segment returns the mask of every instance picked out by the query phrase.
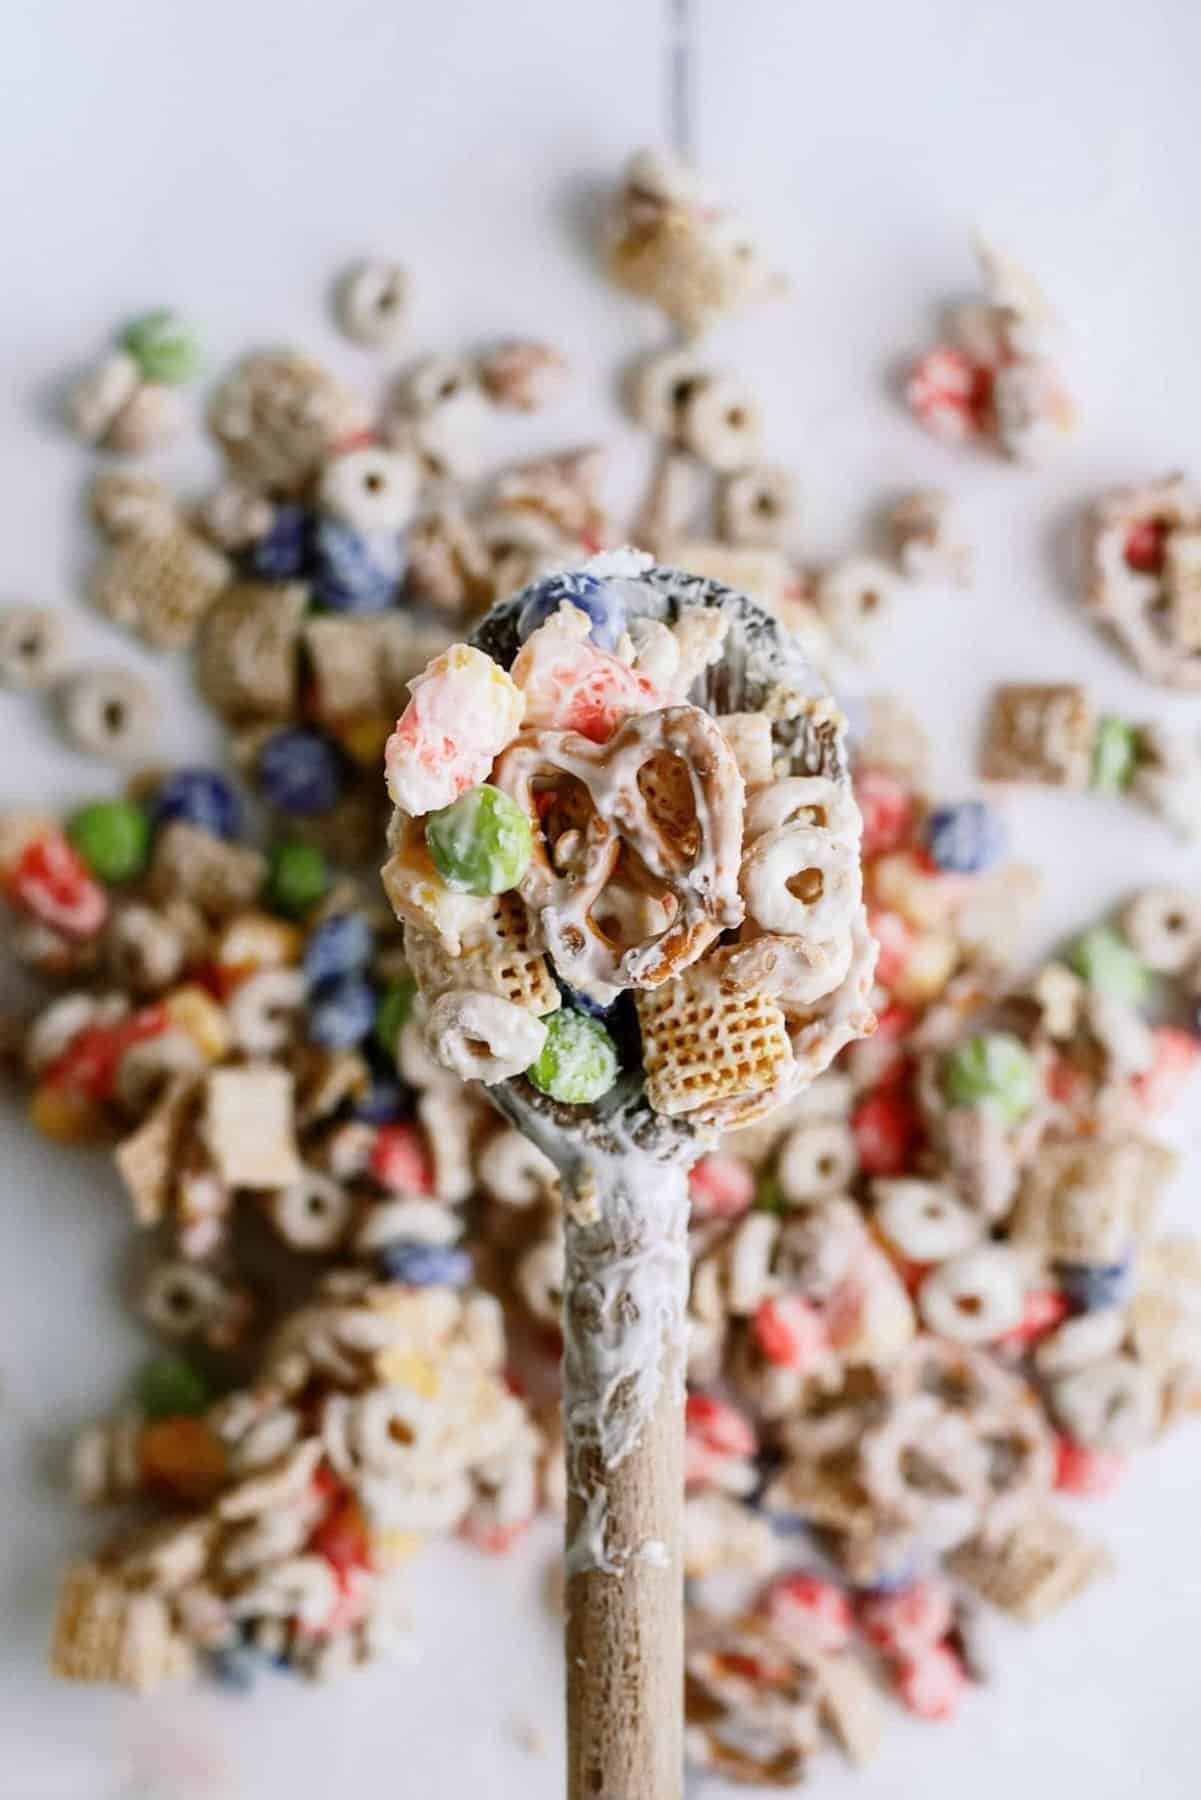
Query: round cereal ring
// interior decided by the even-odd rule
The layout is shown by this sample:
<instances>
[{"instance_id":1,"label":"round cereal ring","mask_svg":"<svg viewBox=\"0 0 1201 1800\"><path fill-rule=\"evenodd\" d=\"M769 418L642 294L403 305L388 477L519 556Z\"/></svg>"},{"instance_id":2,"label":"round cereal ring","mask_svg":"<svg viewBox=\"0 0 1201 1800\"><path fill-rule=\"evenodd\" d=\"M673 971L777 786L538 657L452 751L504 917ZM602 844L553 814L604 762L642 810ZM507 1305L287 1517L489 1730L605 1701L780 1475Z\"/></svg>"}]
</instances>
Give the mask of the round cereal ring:
<instances>
[{"instance_id":1,"label":"round cereal ring","mask_svg":"<svg viewBox=\"0 0 1201 1800\"><path fill-rule=\"evenodd\" d=\"M430 1008L425 1024L426 1041L439 1064L466 1079L475 1079L489 1085L525 1072L538 1058L546 1037L546 1025L535 1015L497 995L470 989L452 989L438 998Z\"/></svg>"},{"instance_id":2,"label":"round cereal ring","mask_svg":"<svg viewBox=\"0 0 1201 1800\"><path fill-rule=\"evenodd\" d=\"M958 1343L977 1345L991 1343L1021 1323L1026 1288L1017 1256L1004 1245L983 1244L958 1254L931 1271L922 1283L917 1300L923 1320L931 1330Z\"/></svg>"},{"instance_id":3,"label":"round cereal ring","mask_svg":"<svg viewBox=\"0 0 1201 1800\"><path fill-rule=\"evenodd\" d=\"M857 1168L857 1157L851 1132L844 1122L836 1120L817 1120L794 1129L785 1140L779 1154L777 1177L786 1199L797 1205L807 1204L840 1192L847 1187Z\"/></svg>"},{"instance_id":4,"label":"round cereal ring","mask_svg":"<svg viewBox=\"0 0 1201 1800\"><path fill-rule=\"evenodd\" d=\"M970 1249L982 1235L983 1222L963 1204L947 1183L907 1178L875 1180L872 1185L876 1224L890 1245L908 1260L917 1263L941 1263Z\"/></svg>"},{"instance_id":5,"label":"round cereal ring","mask_svg":"<svg viewBox=\"0 0 1201 1800\"><path fill-rule=\"evenodd\" d=\"M153 734L158 718L158 706L152 691L140 678L120 669L101 669L74 676L59 690L58 701L63 730L75 747L90 754L121 761L143 754Z\"/></svg>"},{"instance_id":6,"label":"round cereal ring","mask_svg":"<svg viewBox=\"0 0 1201 1800\"><path fill-rule=\"evenodd\" d=\"M0 610L0 683L11 688L40 689L50 685L62 674L66 636L61 616L50 609L27 606L13 606Z\"/></svg>"},{"instance_id":7,"label":"round cereal ring","mask_svg":"<svg viewBox=\"0 0 1201 1800\"><path fill-rule=\"evenodd\" d=\"M728 542L739 546L776 547L786 542L796 525L799 512L795 478L790 470L780 465L756 464L730 477L724 484L719 501L722 533Z\"/></svg>"},{"instance_id":8,"label":"round cereal ring","mask_svg":"<svg viewBox=\"0 0 1201 1800\"><path fill-rule=\"evenodd\" d=\"M744 818L744 843L749 844L769 831L796 824L804 824L842 836L859 837L863 827L858 808L847 787L824 776L793 776L776 782L755 792L748 798Z\"/></svg>"},{"instance_id":9,"label":"round cereal ring","mask_svg":"<svg viewBox=\"0 0 1201 1800\"><path fill-rule=\"evenodd\" d=\"M400 532L410 522L416 507L420 476L417 458L410 452L371 445L348 449L330 458L322 467L317 494L319 508L363 535Z\"/></svg>"},{"instance_id":10,"label":"round cereal ring","mask_svg":"<svg viewBox=\"0 0 1201 1800\"><path fill-rule=\"evenodd\" d=\"M206 1066L204 1057L193 1039L183 1031L168 1030L130 1044L121 1055L116 1067L114 1093L120 1104L135 1117L142 1117L154 1107L175 1078L198 1076Z\"/></svg>"},{"instance_id":11,"label":"round cereal ring","mask_svg":"<svg viewBox=\"0 0 1201 1800\"><path fill-rule=\"evenodd\" d=\"M1201 955L1201 898L1185 889L1158 885L1142 891L1128 903L1122 914L1122 927L1131 948L1140 961L1156 973L1178 976Z\"/></svg>"},{"instance_id":12,"label":"round cereal ring","mask_svg":"<svg viewBox=\"0 0 1201 1800\"><path fill-rule=\"evenodd\" d=\"M642 361L635 367L628 385L629 407L635 421L656 436L668 440L678 440L682 435L685 409L694 394L711 379L711 369L706 361L689 349L675 349L659 353Z\"/></svg>"},{"instance_id":13,"label":"round cereal ring","mask_svg":"<svg viewBox=\"0 0 1201 1800\"><path fill-rule=\"evenodd\" d=\"M1144 1445L1154 1433L1159 1417L1159 1388L1153 1373L1127 1356L1114 1355L1054 1380L1050 1389L1050 1404L1071 1439L1090 1448L1123 1453Z\"/></svg>"},{"instance_id":14,"label":"round cereal ring","mask_svg":"<svg viewBox=\"0 0 1201 1800\"><path fill-rule=\"evenodd\" d=\"M815 600L818 611L840 647L852 657L866 657L870 641L869 628L883 615L899 588L900 578L890 566L869 555L853 555L837 561L821 574L816 584Z\"/></svg>"},{"instance_id":15,"label":"round cereal ring","mask_svg":"<svg viewBox=\"0 0 1201 1800\"><path fill-rule=\"evenodd\" d=\"M918 1393L894 1405L880 1424L864 1430L860 1446L861 1479L871 1501L889 1521L904 1528L919 1528L927 1542L944 1548L970 1534L987 1502L987 1454L968 1415L946 1407L934 1395ZM938 1486L931 1486L926 1473L932 1464L939 1472Z\"/></svg>"},{"instance_id":16,"label":"round cereal ring","mask_svg":"<svg viewBox=\"0 0 1201 1800\"><path fill-rule=\"evenodd\" d=\"M337 1248L347 1235L355 1212L355 1198L345 1185L313 1169L307 1169L297 1181L270 1196L266 1209L274 1227L293 1250L323 1254Z\"/></svg>"},{"instance_id":17,"label":"round cereal ring","mask_svg":"<svg viewBox=\"0 0 1201 1800\"><path fill-rule=\"evenodd\" d=\"M437 1412L432 1403L407 1386L398 1385L375 1389L354 1402L349 1422L348 1435L360 1467L369 1473L395 1477L419 1470L431 1451L438 1422Z\"/></svg>"},{"instance_id":18,"label":"round cereal ring","mask_svg":"<svg viewBox=\"0 0 1201 1800\"><path fill-rule=\"evenodd\" d=\"M182 1340L205 1332L227 1307L229 1295L226 1283L210 1269L182 1260L168 1260L152 1269L142 1286L139 1298L139 1310L148 1323L167 1337Z\"/></svg>"},{"instance_id":19,"label":"round cereal ring","mask_svg":"<svg viewBox=\"0 0 1201 1800\"><path fill-rule=\"evenodd\" d=\"M751 920L763 930L823 943L845 935L861 901L862 883L856 847L820 828L796 824L765 832L752 843L743 861L739 884Z\"/></svg>"},{"instance_id":20,"label":"round cereal ring","mask_svg":"<svg viewBox=\"0 0 1201 1800\"><path fill-rule=\"evenodd\" d=\"M514 1275L516 1286L532 1317L540 1324L558 1327L561 1322L566 1275L565 1266L565 1249L562 1234L557 1232L552 1236L535 1244L525 1251L518 1261Z\"/></svg>"},{"instance_id":21,"label":"round cereal ring","mask_svg":"<svg viewBox=\"0 0 1201 1800\"><path fill-rule=\"evenodd\" d=\"M411 297L409 276L401 265L384 260L366 259L349 266L339 278L335 291L335 314L341 329L354 342L367 347L379 347L394 344L404 332Z\"/></svg>"},{"instance_id":22,"label":"round cereal ring","mask_svg":"<svg viewBox=\"0 0 1201 1800\"><path fill-rule=\"evenodd\" d=\"M705 465L722 473L739 471L752 462L759 446L762 428L761 413L755 401L735 378L715 375L688 393L682 408L681 431L684 444Z\"/></svg>"},{"instance_id":23,"label":"round cereal ring","mask_svg":"<svg viewBox=\"0 0 1201 1800\"><path fill-rule=\"evenodd\" d=\"M478 1174L481 1185L492 1200L509 1207L524 1208L545 1197L557 1181L557 1173L551 1160L519 1131L506 1126L492 1137L478 1157Z\"/></svg>"},{"instance_id":24,"label":"round cereal ring","mask_svg":"<svg viewBox=\"0 0 1201 1800\"><path fill-rule=\"evenodd\" d=\"M294 1038L307 992L306 978L300 968L278 967L258 970L239 982L227 1006L227 1018L237 1046L248 1056L271 1056L287 1048Z\"/></svg>"}]
</instances>

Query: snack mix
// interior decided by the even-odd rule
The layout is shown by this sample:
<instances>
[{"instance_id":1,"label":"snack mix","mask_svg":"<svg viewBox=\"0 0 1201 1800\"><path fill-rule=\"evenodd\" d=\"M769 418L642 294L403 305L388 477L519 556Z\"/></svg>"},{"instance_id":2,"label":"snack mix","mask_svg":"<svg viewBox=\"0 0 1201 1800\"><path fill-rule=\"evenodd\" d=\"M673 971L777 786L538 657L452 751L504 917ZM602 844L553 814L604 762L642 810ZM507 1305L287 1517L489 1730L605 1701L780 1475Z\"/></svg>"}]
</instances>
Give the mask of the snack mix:
<instances>
[{"instance_id":1,"label":"snack mix","mask_svg":"<svg viewBox=\"0 0 1201 1800\"><path fill-rule=\"evenodd\" d=\"M496 1555L566 1502L557 1391L564 1242L553 1166L490 1106L482 1086L521 1077L564 1106L590 1105L639 1070L651 1108L709 1134L693 1173L686 1483L688 1755L700 1769L767 1786L799 1780L827 1737L857 1764L876 1754L889 1695L918 1717L943 1722L989 1673L988 1609L1035 1623L1110 1570L1110 1556L1061 1501L1111 1490L1134 1455L1201 1405L1201 1243L1160 1233L1156 1202L1175 1160L1154 1134L1201 1056L1201 892L1148 887L1031 970L1038 872L1012 861L996 801L932 794L923 726L894 695L857 704L848 754L838 706L783 693L757 712L694 703L724 644L721 608L647 609L666 568L740 589L790 629L820 672L867 651L874 619L915 583L970 584L974 551L950 494L917 490L891 508L886 549L806 569L793 547L801 505L792 472L763 459L760 404L697 343L702 330L778 287L753 243L672 158L642 152L621 181L602 255L615 282L660 309L687 340L635 367L628 404L659 445L651 488L627 533L605 509L603 450L578 447L495 473L481 459L499 419L551 404L571 370L556 347L531 339L415 363L373 410L314 359L291 349L256 351L217 384L206 413L225 475L197 499L109 459L93 481L94 605L153 649L192 648L196 686L229 731L230 768L150 766L155 696L121 669L78 670L61 614L23 605L0 615L0 680L46 696L80 753L126 766L60 818L33 811L0 819L0 870L10 951L42 984L41 1001L3 1033L34 1127L58 1145L109 1147L141 1242L133 1304L161 1345L111 1415L78 1435L71 1476L81 1504L121 1509L106 1547L64 1573L51 1658L59 1676L146 1690L201 1674L242 1690L271 1668L326 1678L406 1646L405 1563L448 1533ZM1070 424L1044 300L1018 268L982 248L985 301L956 309L953 340L916 366L908 404L931 430L1037 462ZM1070 680L998 691L982 768L992 780L1132 791L1182 830L1201 827L1201 753L1159 728L1098 716ZM1153 680L1197 684L1201 504L1177 478L1096 509L1089 603ZM128 458L172 432L201 355L190 326L166 310L137 319L70 393L69 423L82 440ZM386 350L409 331L409 272L383 258L348 268L333 291L336 320L359 346ZM478 617L515 595L511 659L471 641ZM823 750L808 775L781 774L805 733Z\"/></svg>"}]
</instances>

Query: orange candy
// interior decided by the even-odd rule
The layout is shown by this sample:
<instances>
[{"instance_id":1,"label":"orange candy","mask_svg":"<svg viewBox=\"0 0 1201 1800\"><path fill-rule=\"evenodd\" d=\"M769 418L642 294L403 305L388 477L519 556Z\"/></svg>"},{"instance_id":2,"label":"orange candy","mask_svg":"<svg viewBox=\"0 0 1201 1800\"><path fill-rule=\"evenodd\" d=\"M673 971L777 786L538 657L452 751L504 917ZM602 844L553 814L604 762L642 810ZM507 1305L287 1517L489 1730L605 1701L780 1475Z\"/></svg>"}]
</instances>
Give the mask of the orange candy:
<instances>
[{"instance_id":1,"label":"orange candy","mask_svg":"<svg viewBox=\"0 0 1201 1800\"><path fill-rule=\"evenodd\" d=\"M145 1427L139 1440L139 1461L144 1482L178 1499L198 1504L206 1503L219 1489L226 1477L226 1449L220 1438L200 1417L181 1415L154 1422Z\"/></svg>"}]
</instances>

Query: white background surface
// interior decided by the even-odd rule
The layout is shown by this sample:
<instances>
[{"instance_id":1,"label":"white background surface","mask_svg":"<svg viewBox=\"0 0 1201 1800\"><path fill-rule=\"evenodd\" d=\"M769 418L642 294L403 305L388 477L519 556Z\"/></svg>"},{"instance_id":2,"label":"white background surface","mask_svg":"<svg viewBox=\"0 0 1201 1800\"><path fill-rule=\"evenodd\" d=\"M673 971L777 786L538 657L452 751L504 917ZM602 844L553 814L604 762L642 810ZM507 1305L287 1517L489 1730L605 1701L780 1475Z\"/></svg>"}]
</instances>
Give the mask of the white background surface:
<instances>
[{"instance_id":1,"label":"white background surface","mask_svg":"<svg viewBox=\"0 0 1201 1800\"><path fill-rule=\"evenodd\" d=\"M807 497L803 550L817 556L852 546L870 508L897 485L951 484L974 514L982 573L973 592L907 601L882 647L878 679L903 683L930 711L946 786L963 785L985 695L994 679L1080 676L1115 711L1195 713L1146 689L1074 614L1065 573L1077 507L1100 486L1197 460L1201 238L1195 229L1201 15L1189 0L1016 0L994 10L943 0L816 7L782 0L700 0L697 122L701 163L749 211L794 277L794 297L724 334L720 348L765 394L772 451L798 467ZM585 251L592 206L630 148L663 133L665 88L660 7L651 1L394 2L43 0L9 9L0 82L0 467L0 595L67 608L82 656L146 666L167 695L188 693L185 675L141 655L77 604L87 540L78 518L87 460L50 422L55 386L128 313L169 300L201 321L216 368L254 342L300 341L376 386L379 368L332 336L325 309L328 278L349 255L379 249L410 261L420 285L412 349L453 349L481 336L541 332L575 354L581 375L561 412L503 437L508 452L607 434L624 445L617 484L633 494L647 454L612 404L617 367L657 338L654 317L601 285ZM42 1673L55 1567L87 1531L61 1496L67 1430L110 1402L141 1346L115 1295L128 1228L108 1169L39 1144L10 1111L3 1164L4 1298L0 1308L0 1792L17 1800L427 1800L548 1800L560 1792L557 1639L537 1596L551 1535L496 1563L452 1547L416 1565L413 1603L425 1659L328 1693L267 1680L249 1703L206 1692L151 1703L52 1686ZM832 1751L814 1773L819 1792L872 1800L1071 1792L1168 1800L1195 1791L1198 1435L1184 1434L1144 1459L1117 1497L1090 1510L1121 1557L1120 1576L1035 1633L1005 1639L997 1684L943 1731L894 1716L877 1768L852 1777ZM938 303L971 282L967 234L978 225L1031 263L1068 318L1085 429L1055 469L1036 477L925 440L888 390L897 360L928 339ZM1138 878L1198 875L1197 860L1131 808L1052 793L1026 795L1013 820L1017 852L1049 867L1044 939L1092 917ZM0 805L107 789L107 776L54 746L36 701L0 696ZM167 752L203 747L207 728L190 705L168 709ZM202 475L207 451L168 457L171 472ZM517 1726L545 1728L545 1754L521 1749ZM1186 1218L1196 1189L1196 1160L1175 1201Z\"/></svg>"}]
</instances>

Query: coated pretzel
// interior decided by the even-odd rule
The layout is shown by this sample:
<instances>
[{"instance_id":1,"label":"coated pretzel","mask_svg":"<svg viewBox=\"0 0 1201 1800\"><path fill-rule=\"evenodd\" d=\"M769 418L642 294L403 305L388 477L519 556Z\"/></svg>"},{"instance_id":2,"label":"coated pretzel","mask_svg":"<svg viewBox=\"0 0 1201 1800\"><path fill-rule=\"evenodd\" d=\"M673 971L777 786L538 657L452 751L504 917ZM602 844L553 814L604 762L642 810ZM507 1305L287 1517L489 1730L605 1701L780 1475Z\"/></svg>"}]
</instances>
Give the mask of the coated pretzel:
<instances>
[{"instance_id":1,"label":"coated pretzel","mask_svg":"<svg viewBox=\"0 0 1201 1800\"><path fill-rule=\"evenodd\" d=\"M628 719L605 746L570 732L524 733L499 759L493 780L526 811L534 825L534 856L520 892L535 917L555 964L571 985L605 1002L627 987L655 988L697 960L722 929L740 924L743 910L737 892L743 785L733 754L715 722L693 705L680 705Z\"/></svg>"}]
</instances>

